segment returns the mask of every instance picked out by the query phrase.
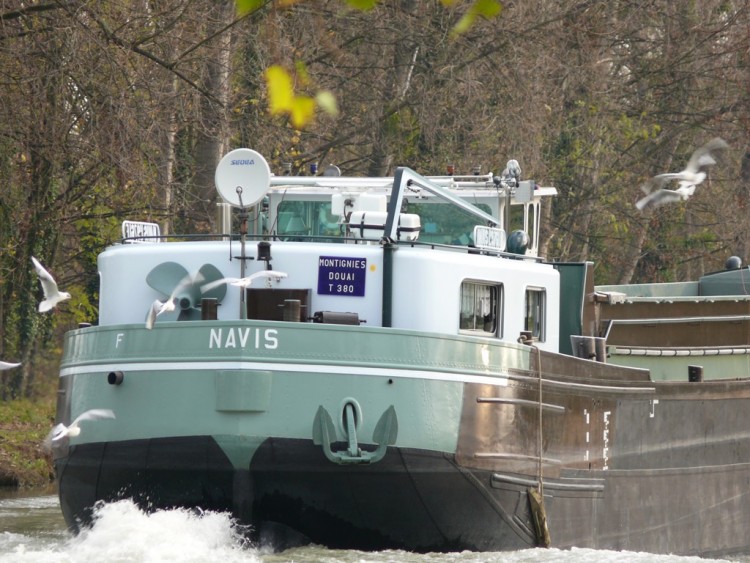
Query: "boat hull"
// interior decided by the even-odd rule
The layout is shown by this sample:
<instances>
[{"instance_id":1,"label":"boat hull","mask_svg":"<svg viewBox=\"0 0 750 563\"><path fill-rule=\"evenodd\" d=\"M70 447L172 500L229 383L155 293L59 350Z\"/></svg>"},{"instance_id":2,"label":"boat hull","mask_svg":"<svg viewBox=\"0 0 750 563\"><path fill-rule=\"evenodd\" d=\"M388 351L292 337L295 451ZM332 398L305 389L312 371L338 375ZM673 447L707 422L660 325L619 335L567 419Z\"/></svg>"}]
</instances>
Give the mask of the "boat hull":
<instances>
[{"instance_id":1,"label":"boat hull","mask_svg":"<svg viewBox=\"0 0 750 563\"><path fill-rule=\"evenodd\" d=\"M277 549L311 542L334 548L375 550L398 549L423 552L464 550L493 551L533 546L534 537L527 523L514 522L518 493L505 506L503 494L491 493L482 485L491 479L487 472L472 473L458 468L450 456L429 452L391 448L379 463L368 465L332 465L310 440L268 439L261 444L247 469L236 469L212 438L198 436L78 446L57 463L62 510L67 522L80 526L90 521L95 502L132 498L144 509L196 508L232 513L240 524L249 526L250 538L269 543Z\"/></svg>"},{"instance_id":2,"label":"boat hull","mask_svg":"<svg viewBox=\"0 0 750 563\"><path fill-rule=\"evenodd\" d=\"M56 464L63 517L76 529L89 522L96 502L132 498L144 509L197 508L231 513L254 540L281 549L310 542L341 549L432 551L501 551L533 547L539 542L528 500L528 490L537 487L533 477L461 468L447 455L392 448L380 463L368 466L332 466L311 441L269 439L260 446L248 470L235 469L216 442L206 437L179 438L78 446ZM545 480L544 501L553 547L580 547L665 553L678 552L717 556L747 551L739 531L748 517L750 466L729 464L686 471L668 470L610 471L587 476Z\"/></svg>"},{"instance_id":3,"label":"boat hull","mask_svg":"<svg viewBox=\"0 0 750 563\"><path fill-rule=\"evenodd\" d=\"M249 321L231 324L173 323L152 342L140 327L126 326L84 329L70 334L60 386L59 416L66 422L88 408L111 408L118 419L87 424L82 433L54 451L63 514L73 528L88 520L96 502L132 497L146 509L182 507L230 512L258 538L279 547L310 541L334 548L497 551L544 545L544 535L535 522L546 516L552 547L582 547L695 555L722 555L749 551L745 529L750 519L750 381L652 382L647 372L542 351L519 344L459 336L441 337L423 332ZM230 329L242 337L249 328L247 349L226 345ZM543 489L541 508L533 511L529 493ZM269 329L274 347L252 346L256 333L260 342ZM215 327L223 327L224 347L212 346ZM122 378L108 378L111 369L122 369Z\"/></svg>"}]
</instances>

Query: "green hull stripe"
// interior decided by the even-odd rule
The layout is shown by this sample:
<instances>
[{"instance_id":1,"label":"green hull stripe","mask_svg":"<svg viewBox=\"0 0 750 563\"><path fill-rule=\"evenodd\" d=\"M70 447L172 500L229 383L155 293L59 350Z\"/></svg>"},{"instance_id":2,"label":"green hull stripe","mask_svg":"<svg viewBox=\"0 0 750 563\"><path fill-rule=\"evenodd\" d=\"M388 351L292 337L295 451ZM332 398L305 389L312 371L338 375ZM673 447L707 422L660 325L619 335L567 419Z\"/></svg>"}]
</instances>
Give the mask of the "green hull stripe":
<instances>
[{"instance_id":1,"label":"green hull stripe","mask_svg":"<svg viewBox=\"0 0 750 563\"><path fill-rule=\"evenodd\" d=\"M501 376L480 376L461 373L406 369L380 368L355 365L332 365L285 363L243 362L210 362L190 361L192 362L134 363L100 364L76 366L63 368L60 372L60 377L88 373L97 373L115 371L169 371L192 370L267 370L304 373L318 373L348 375L404 378L422 378L432 380L466 382L503 386L507 386L508 378Z\"/></svg>"}]
</instances>

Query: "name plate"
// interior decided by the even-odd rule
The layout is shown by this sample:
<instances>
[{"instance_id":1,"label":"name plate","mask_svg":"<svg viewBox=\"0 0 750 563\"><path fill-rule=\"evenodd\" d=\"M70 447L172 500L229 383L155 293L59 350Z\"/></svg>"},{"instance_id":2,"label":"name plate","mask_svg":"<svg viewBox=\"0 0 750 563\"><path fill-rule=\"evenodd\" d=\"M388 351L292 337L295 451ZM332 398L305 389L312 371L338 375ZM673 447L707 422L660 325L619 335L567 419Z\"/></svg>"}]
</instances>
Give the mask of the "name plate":
<instances>
[{"instance_id":1,"label":"name plate","mask_svg":"<svg viewBox=\"0 0 750 563\"><path fill-rule=\"evenodd\" d=\"M360 297L365 295L365 284L367 260L362 258L327 256L320 256L318 264L318 286L317 291L319 295L355 296Z\"/></svg>"},{"instance_id":2,"label":"name plate","mask_svg":"<svg viewBox=\"0 0 750 563\"><path fill-rule=\"evenodd\" d=\"M161 237L160 228L158 224L154 223L124 220L122 224L122 235L125 243L135 243L160 242L160 238L146 238L149 237Z\"/></svg>"},{"instance_id":3,"label":"name plate","mask_svg":"<svg viewBox=\"0 0 750 563\"><path fill-rule=\"evenodd\" d=\"M481 226L475 226L474 228L473 235L474 243L477 248L488 250L505 251L506 245L506 234L503 229Z\"/></svg>"}]
</instances>

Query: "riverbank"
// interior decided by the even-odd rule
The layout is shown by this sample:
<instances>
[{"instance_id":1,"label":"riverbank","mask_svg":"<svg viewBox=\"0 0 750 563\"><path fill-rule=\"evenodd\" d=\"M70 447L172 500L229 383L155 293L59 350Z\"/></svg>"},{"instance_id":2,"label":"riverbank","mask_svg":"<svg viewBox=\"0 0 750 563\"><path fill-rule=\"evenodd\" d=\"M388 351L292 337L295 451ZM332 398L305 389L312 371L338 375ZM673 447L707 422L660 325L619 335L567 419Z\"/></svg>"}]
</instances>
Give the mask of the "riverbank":
<instances>
[{"instance_id":1,"label":"riverbank","mask_svg":"<svg viewBox=\"0 0 750 563\"><path fill-rule=\"evenodd\" d=\"M5 402L0 402L0 487L19 488L44 487L50 484L54 478L51 456L42 449L42 442L54 424L55 410L54 397L33 401L25 399Z\"/></svg>"}]
</instances>

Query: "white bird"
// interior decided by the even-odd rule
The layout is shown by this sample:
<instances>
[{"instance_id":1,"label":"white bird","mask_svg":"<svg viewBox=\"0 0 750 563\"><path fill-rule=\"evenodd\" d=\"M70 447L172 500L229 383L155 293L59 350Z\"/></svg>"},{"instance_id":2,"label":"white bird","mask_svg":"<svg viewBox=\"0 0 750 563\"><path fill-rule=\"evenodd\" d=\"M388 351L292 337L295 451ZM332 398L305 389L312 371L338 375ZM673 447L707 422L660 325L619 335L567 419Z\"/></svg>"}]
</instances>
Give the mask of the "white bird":
<instances>
[{"instance_id":1,"label":"white bird","mask_svg":"<svg viewBox=\"0 0 750 563\"><path fill-rule=\"evenodd\" d=\"M0 370L8 370L17 367L21 365L21 363L13 363L2 361L0 361Z\"/></svg>"},{"instance_id":2,"label":"white bird","mask_svg":"<svg viewBox=\"0 0 750 563\"><path fill-rule=\"evenodd\" d=\"M641 211L647 207L655 207L675 201L686 200L694 194L696 187L704 181L707 175L704 169L717 163L714 154L729 147L723 139L716 137L695 151L692 155L683 171L675 173L666 173L657 175L644 185L642 189L647 195L636 202L636 208ZM675 190L661 188L665 183L675 180L679 183Z\"/></svg>"},{"instance_id":3,"label":"white bird","mask_svg":"<svg viewBox=\"0 0 750 563\"><path fill-rule=\"evenodd\" d=\"M182 279L173 290L168 299L164 301L158 299L153 302L147 314L145 328L149 330L153 328L157 317L163 313L174 311L176 307L176 299L178 295L193 283L200 283L204 280L204 276L200 272L193 276L189 274Z\"/></svg>"},{"instance_id":4,"label":"white bird","mask_svg":"<svg viewBox=\"0 0 750 563\"><path fill-rule=\"evenodd\" d=\"M278 280L287 277L287 274L283 272L271 270L261 270L247 277L241 278L226 277L209 283L202 286L202 292L206 292L223 284L233 285L238 287L245 288L249 287L255 279L264 277L267 278L274 278Z\"/></svg>"},{"instance_id":5,"label":"white bird","mask_svg":"<svg viewBox=\"0 0 750 563\"><path fill-rule=\"evenodd\" d=\"M78 436L81 432L80 423L86 420L113 419L116 418L112 410L108 409L92 409L84 412L77 417L71 424L67 426L61 423L54 426L45 439L42 446L49 451L52 446L67 436L72 437Z\"/></svg>"},{"instance_id":6,"label":"white bird","mask_svg":"<svg viewBox=\"0 0 750 563\"><path fill-rule=\"evenodd\" d=\"M151 330L155 323L156 317L165 312L173 311L175 308L174 298L171 298L166 301L162 301L158 299L153 302L148 312L145 325L145 329Z\"/></svg>"},{"instance_id":7,"label":"white bird","mask_svg":"<svg viewBox=\"0 0 750 563\"><path fill-rule=\"evenodd\" d=\"M31 259L41 284L45 299L41 301L38 308L39 312L46 312L52 309L60 302L71 298L70 293L59 291L56 282L49 272L46 270L36 258L32 256Z\"/></svg>"}]
</instances>

